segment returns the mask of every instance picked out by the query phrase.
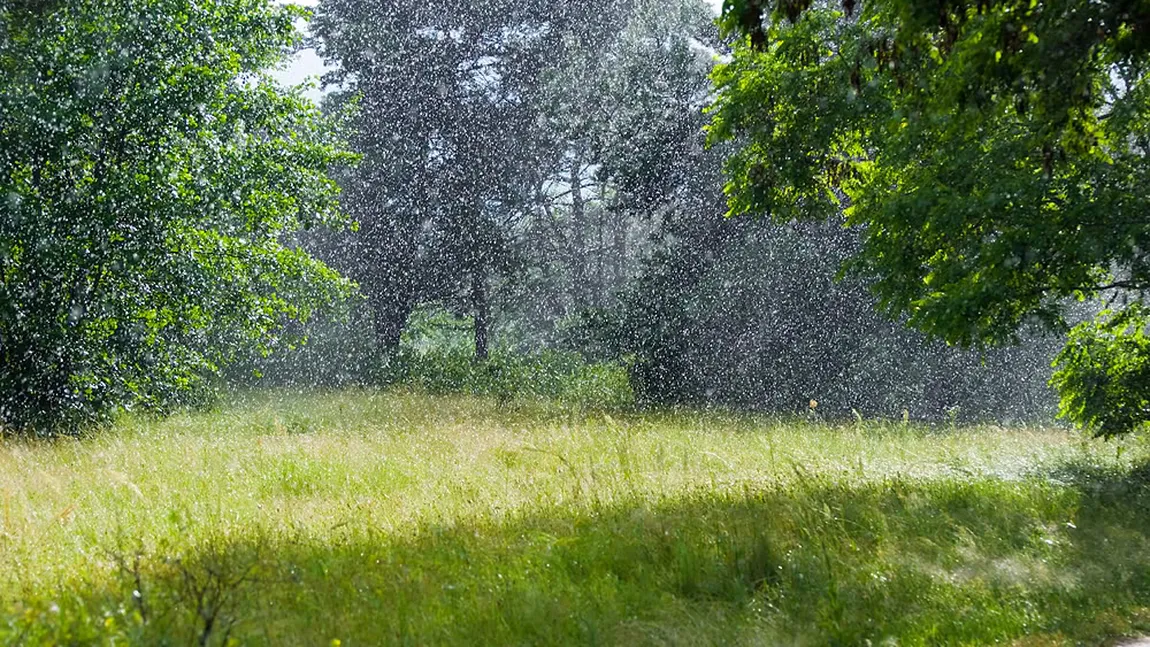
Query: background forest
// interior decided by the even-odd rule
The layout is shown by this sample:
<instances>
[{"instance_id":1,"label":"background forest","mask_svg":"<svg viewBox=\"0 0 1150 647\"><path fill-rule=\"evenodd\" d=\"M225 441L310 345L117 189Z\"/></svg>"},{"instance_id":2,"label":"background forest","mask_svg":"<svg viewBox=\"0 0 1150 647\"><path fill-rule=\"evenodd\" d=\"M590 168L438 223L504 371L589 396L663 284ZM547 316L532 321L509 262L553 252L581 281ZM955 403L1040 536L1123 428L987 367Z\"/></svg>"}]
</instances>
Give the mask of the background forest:
<instances>
[{"instance_id":1,"label":"background forest","mask_svg":"<svg viewBox=\"0 0 1150 647\"><path fill-rule=\"evenodd\" d=\"M978 351L952 349L876 312L867 281L837 274L861 243L858 232L841 225L726 218L723 166L731 145L706 145L707 107L714 97L711 69L731 51L715 24L714 8L702 0L602 0L597 8L496 1L460 5L323 2L312 25L316 45L327 63L325 112L353 114L351 146L363 159L339 175L346 208L359 226L356 231L308 234L302 245L358 283L363 297L352 302L350 319L309 324L307 347L275 354L255 367L263 384L330 385L400 381L431 389L555 395L567 389L577 398L621 399L619 366L640 403L719 405L787 413L816 411L834 416L911 416L921 419L1050 419L1055 401L1045 382L1060 339L1029 335L1016 347ZM231 375L243 381L251 365Z\"/></svg>"},{"instance_id":2,"label":"background forest","mask_svg":"<svg viewBox=\"0 0 1150 647\"><path fill-rule=\"evenodd\" d=\"M9 8L0 60L10 81L0 120L8 145L0 159L7 189L0 251L6 260L0 299L0 421L13 430L73 431L126 410L169 411L238 387L410 384L431 391L494 394L503 399L554 398L582 405L708 405L791 414L936 420L1050 420L1055 410L1048 371L1066 328L1013 335L1005 347L956 348L907 328L905 311L880 312L874 275L840 271L864 249L865 225L847 225L848 198L840 192L834 208L798 191L784 211L728 218L745 182L736 165L760 144L722 128L735 91L719 104L715 81L738 71L734 33L721 35L715 7L702 0L595 0L595 5L507 0L408 3L325 0L311 10L252 1L233 10L216 7L203 16L174 0L172 5ZM313 46L328 66L321 109L271 75L289 52ZM60 32L80 34L67 42L46 36ZM138 12L157 17L144 26Z\"/></svg>"}]
</instances>

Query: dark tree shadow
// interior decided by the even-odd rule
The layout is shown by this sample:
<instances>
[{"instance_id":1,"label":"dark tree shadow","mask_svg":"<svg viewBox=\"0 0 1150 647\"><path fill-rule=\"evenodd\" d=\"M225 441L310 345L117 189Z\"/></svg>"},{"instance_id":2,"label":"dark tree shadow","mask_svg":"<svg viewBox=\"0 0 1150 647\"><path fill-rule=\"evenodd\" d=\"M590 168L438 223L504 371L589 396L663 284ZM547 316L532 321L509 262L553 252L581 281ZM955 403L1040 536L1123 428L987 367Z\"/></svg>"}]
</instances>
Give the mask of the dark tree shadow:
<instances>
[{"instance_id":1,"label":"dark tree shadow","mask_svg":"<svg viewBox=\"0 0 1150 647\"><path fill-rule=\"evenodd\" d=\"M900 644L1097 644L1150 629L1150 467L1123 474L1070 467L1022 481L916 481L896 478L855 488L817 477L766 489L711 490L657 503L640 500L589 504L579 511L546 509L501 520L481 520L426 527L411 537L390 536L352 525L332 531L323 541L285 531L240 541L219 539L185 555L143 555L113 583L72 587L22 603L22 612L0 634L11 642L77 644L119 636L133 643L165 644L338 644L879 644L892 638Z\"/></svg>"}]
</instances>

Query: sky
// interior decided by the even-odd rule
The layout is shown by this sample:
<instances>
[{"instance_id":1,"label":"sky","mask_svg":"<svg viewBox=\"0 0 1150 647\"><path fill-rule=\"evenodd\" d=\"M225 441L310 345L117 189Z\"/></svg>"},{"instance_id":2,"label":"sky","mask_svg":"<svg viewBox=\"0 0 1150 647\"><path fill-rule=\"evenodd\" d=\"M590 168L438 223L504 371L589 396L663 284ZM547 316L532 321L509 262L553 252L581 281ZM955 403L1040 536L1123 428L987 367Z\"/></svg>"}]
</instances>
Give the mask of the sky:
<instances>
[{"instance_id":1,"label":"sky","mask_svg":"<svg viewBox=\"0 0 1150 647\"><path fill-rule=\"evenodd\" d=\"M281 82L292 85L297 85L310 78L317 77L322 74L326 69L322 61L312 48L298 53L292 62L279 71L276 75ZM318 4L318 0L293 0L294 4L306 6L314 6ZM721 8L723 0L706 0L715 8L716 14ZM318 100L323 93L316 89L306 93L314 100Z\"/></svg>"},{"instance_id":2,"label":"sky","mask_svg":"<svg viewBox=\"0 0 1150 647\"><path fill-rule=\"evenodd\" d=\"M317 77L323 73L326 68L314 49L307 49L297 54L292 62L279 71L276 75L281 82L292 85L297 85L312 77ZM318 0L294 0L293 4L308 6L314 6L318 4ZM317 89L307 93L312 99L318 100L322 93Z\"/></svg>"}]
</instances>

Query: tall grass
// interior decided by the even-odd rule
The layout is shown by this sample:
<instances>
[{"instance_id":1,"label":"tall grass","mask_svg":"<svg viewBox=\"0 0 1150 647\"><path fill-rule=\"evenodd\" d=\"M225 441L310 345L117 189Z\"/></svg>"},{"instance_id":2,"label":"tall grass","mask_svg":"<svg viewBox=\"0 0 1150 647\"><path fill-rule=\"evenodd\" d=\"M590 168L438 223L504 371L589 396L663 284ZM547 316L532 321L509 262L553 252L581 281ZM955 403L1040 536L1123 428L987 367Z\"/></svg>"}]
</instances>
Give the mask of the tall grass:
<instances>
[{"instance_id":1,"label":"tall grass","mask_svg":"<svg viewBox=\"0 0 1150 647\"><path fill-rule=\"evenodd\" d=\"M1097 644L1150 629L1150 491L1143 463L1150 452L1141 439L1096 444L1057 429L935 429L873 423L834 425L712 413L597 414L543 403L505 408L496 399L363 390L332 393L269 392L210 413L160 420L128 419L92 438L52 442L7 441L0 445L0 642L27 644L152 643L187 644L782 644Z\"/></svg>"}]
</instances>

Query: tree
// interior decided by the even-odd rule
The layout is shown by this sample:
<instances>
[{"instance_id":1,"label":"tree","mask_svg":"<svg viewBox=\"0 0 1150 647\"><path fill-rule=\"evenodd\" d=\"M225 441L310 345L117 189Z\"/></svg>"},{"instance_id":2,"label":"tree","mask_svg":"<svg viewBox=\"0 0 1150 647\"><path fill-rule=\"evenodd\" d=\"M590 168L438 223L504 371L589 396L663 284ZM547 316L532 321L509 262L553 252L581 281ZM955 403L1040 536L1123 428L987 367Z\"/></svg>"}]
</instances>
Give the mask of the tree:
<instances>
[{"instance_id":1,"label":"tree","mask_svg":"<svg viewBox=\"0 0 1150 647\"><path fill-rule=\"evenodd\" d=\"M661 228L666 213L696 209L702 192L712 199L714 191L699 192L700 186L719 181L714 174L700 173L703 148L704 105L712 88L707 77L713 64L717 36L712 9L702 0L629 0L621 4L618 20L602 38L573 49L551 69L540 110L550 162L541 176L537 199L525 222L526 230L517 243L525 272L508 292L518 331L528 330L547 340L591 312L619 308L619 295L637 275L642 257L651 250L651 234Z\"/></svg>"},{"instance_id":2,"label":"tree","mask_svg":"<svg viewBox=\"0 0 1150 647\"><path fill-rule=\"evenodd\" d=\"M723 218L722 196L716 195L710 210L682 215L665 229L666 240L643 265L644 270L627 294L613 337L623 343L620 354L628 356L637 396L661 403L713 404L794 414L808 411L810 400L818 401L817 413L835 417L907 415L919 420L1031 420L1050 413L1054 401L1041 373L1054 354L1052 344L1033 339L1023 348L995 348L980 353L951 347L879 315L865 281L852 275L835 281L838 266L859 248L860 233L834 222L776 224L765 220Z\"/></svg>"},{"instance_id":3,"label":"tree","mask_svg":"<svg viewBox=\"0 0 1150 647\"><path fill-rule=\"evenodd\" d=\"M342 87L335 99L357 97L361 108L353 144L365 162L348 182L351 210L363 227L350 261L373 310L378 343L386 351L394 350L411 311L418 303L466 296L475 319L477 357L487 355L491 276L507 271L511 225L529 205L548 155L537 110L546 81L543 73L571 47L597 36L610 21L614 0L580 4L514 0L397 2L368 2L361 0L323 0L314 27L323 57L339 66L325 81Z\"/></svg>"},{"instance_id":4,"label":"tree","mask_svg":"<svg viewBox=\"0 0 1150 647\"><path fill-rule=\"evenodd\" d=\"M1150 8L1126 1L1014 0L924 2L917 0L844 1L841 10L803 0L727 0L722 19L728 30L743 32L732 61L715 72L719 93L711 127L713 141L733 140L739 147L727 163L732 214L763 214L778 220L834 217L845 207L848 224L865 228L862 247L847 266L872 278L882 310L908 316L910 324L955 344L977 346L1015 342L1022 327L1032 322L1058 333L1077 323L1075 302L1103 296L1112 302L1113 313L1075 328L1054 379L1062 398L1062 416L1104 435L1127 432L1150 419L1150 382L1142 377L1148 349L1140 340L1148 321L1143 305L1150 282L1150 222L1142 215L1150 193L1150 86L1147 82Z\"/></svg>"},{"instance_id":5,"label":"tree","mask_svg":"<svg viewBox=\"0 0 1150 647\"><path fill-rule=\"evenodd\" d=\"M46 0L0 3L0 315L0 427L49 433L94 421L121 407L161 409L193 398L208 377L243 354L263 351L280 342L285 320L302 319L349 294L353 286L293 244L293 233L304 227L342 224L328 168L351 161L338 134L301 95L280 89L265 74L298 40L292 22L302 11L261 0Z\"/></svg>"}]
</instances>

